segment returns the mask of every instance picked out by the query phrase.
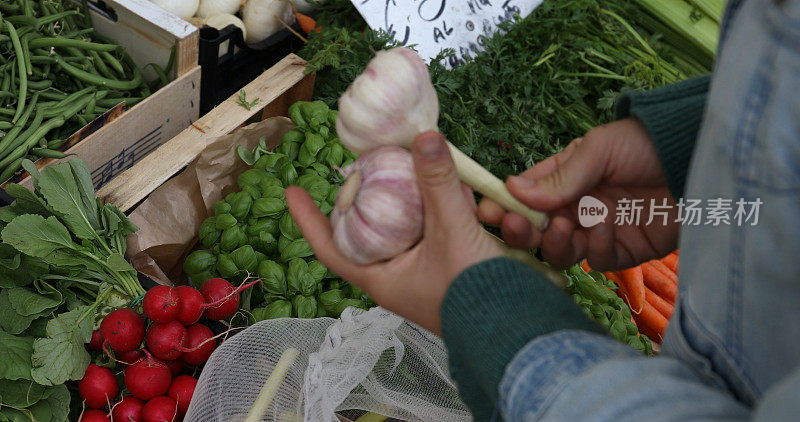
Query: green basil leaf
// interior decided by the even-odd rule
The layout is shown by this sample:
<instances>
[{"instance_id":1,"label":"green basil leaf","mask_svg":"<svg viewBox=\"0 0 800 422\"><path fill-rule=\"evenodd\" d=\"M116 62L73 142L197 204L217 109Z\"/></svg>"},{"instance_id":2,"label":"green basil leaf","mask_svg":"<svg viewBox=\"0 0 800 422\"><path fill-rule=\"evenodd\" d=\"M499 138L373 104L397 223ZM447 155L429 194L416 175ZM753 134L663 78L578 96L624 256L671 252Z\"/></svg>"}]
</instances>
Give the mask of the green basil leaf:
<instances>
[{"instance_id":1,"label":"green basil leaf","mask_svg":"<svg viewBox=\"0 0 800 422\"><path fill-rule=\"evenodd\" d=\"M281 234L286 237L293 240L298 239L303 237L298 227L295 223L290 213L287 212L282 215L279 221L279 226Z\"/></svg>"},{"instance_id":2,"label":"green basil leaf","mask_svg":"<svg viewBox=\"0 0 800 422\"><path fill-rule=\"evenodd\" d=\"M261 189L262 197L267 198L271 198L284 199L284 188L279 185L273 185L271 186L266 186Z\"/></svg>"},{"instance_id":3,"label":"green basil leaf","mask_svg":"<svg viewBox=\"0 0 800 422\"><path fill-rule=\"evenodd\" d=\"M301 295L297 295L292 298L292 304L298 318L310 319L315 317L317 312L317 303L315 297L308 297Z\"/></svg>"},{"instance_id":4,"label":"green basil leaf","mask_svg":"<svg viewBox=\"0 0 800 422\"><path fill-rule=\"evenodd\" d=\"M308 271L312 276L316 282L322 281L325 277L328 271L326 267L322 263L317 260L308 261Z\"/></svg>"},{"instance_id":5,"label":"green basil leaf","mask_svg":"<svg viewBox=\"0 0 800 422\"><path fill-rule=\"evenodd\" d=\"M288 318L292 317L292 305L289 301L283 300L277 300L262 308L254 309L252 312L254 320L254 323L263 320L281 318Z\"/></svg>"},{"instance_id":6,"label":"green basil leaf","mask_svg":"<svg viewBox=\"0 0 800 422\"><path fill-rule=\"evenodd\" d=\"M239 145L236 149L236 153L241 160L248 165L253 165L256 159L253 153L243 146Z\"/></svg>"},{"instance_id":7,"label":"green basil leaf","mask_svg":"<svg viewBox=\"0 0 800 422\"><path fill-rule=\"evenodd\" d=\"M187 275L200 274L204 272L210 271L216 267L217 258L214 254L207 250L196 250L189 254L183 264L183 270Z\"/></svg>"},{"instance_id":8,"label":"green basil leaf","mask_svg":"<svg viewBox=\"0 0 800 422\"><path fill-rule=\"evenodd\" d=\"M213 246L219 239L221 235L222 231L217 228L216 221L216 217L209 217L202 223L199 229L198 234L200 242L206 247L209 248Z\"/></svg>"},{"instance_id":9,"label":"green basil leaf","mask_svg":"<svg viewBox=\"0 0 800 422\"><path fill-rule=\"evenodd\" d=\"M213 207L214 214L216 215L229 214L231 209L231 205L227 202L223 200L216 202Z\"/></svg>"},{"instance_id":10,"label":"green basil leaf","mask_svg":"<svg viewBox=\"0 0 800 422\"><path fill-rule=\"evenodd\" d=\"M302 285L304 277L308 274L308 266L305 260L300 258L296 258L289 261L286 277L290 292L297 292L302 291Z\"/></svg>"},{"instance_id":11,"label":"green basil leaf","mask_svg":"<svg viewBox=\"0 0 800 422\"><path fill-rule=\"evenodd\" d=\"M335 167L341 166L344 158L344 149L342 145L338 143L334 143L330 148L329 152L325 159L325 163L332 168Z\"/></svg>"},{"instance_id":12,"label":"green basil leaf","mask_svg":"<svg viewBox=\"0 0 800 422\"><path fill-rule=\"evenodd\" d=\"M281 249L279 244L281 260L288 261L294 258L300 258L307 257L313 255L313 252L307 242L303 239L297 239L290 242L285 248ZM283 236L280 237L284 238Z\"/></svg>"},{"instance_id":13,"label":"green basil leaf","mask_svg":"<svg viewBox=\"0 0 800 422\"><path fill-rule=\"evenodd\" d=\"M244 221L250 212L251 207L253 203L253 199L248 193L244 192L238 192L233 198L233 200L229 202L231 206L230 214L238 220L240 221Z\"/></svg>"},{"instance_id":14,"label":"green basil leaf","mask_svg":"<svg viewBox=\"0 0 800 422\"><path fill-rule=\"evenodd\" d=\"M321 307L325 309L328 313L332 314L336 313L337 314L341 313L338 308L340 302L345 299L344 293L339 289L332 289L323 292L319 294L318 298L318 302Z\"/></svg>"},{"instance_id":15,"label":"green basil leaf","mask_svg":"<svg viewBox=\"0 0 800 422\"><path fill-rule=\"evenodd\" d=\"M239 222L232 214L227 213L225 214L220 214L215 216L216 228L220 230L225 230L235 226Z\"/></svg>"},{"instance_id":16,"label":"green basil leaf","mask_svg":"<svg viewBox=\"0 0 800 422\"><path fill-rule=\"evenodd\" d=\"M234 278L240 272L236 265L228 254L222 254L218 255L216 267L217 271L223 278L228 279Z\"/></svg>"},{"instance_id":17,"label":"green basil leaf","mask_svg":"<svg viewBox=\"0 0 800 422\"><path fill-rule=\"evenodd\" d=\"M219 243L220 250L226 252L231 251L247 243L248 238L241 227L237 226L233 226L223 231Z\"/></svg>"},{"instance_id":18,"label":"green basil leaf","mask_svg":"<svg viewBox=\"0 0 800 422\"><path fill-rule=\"evenodd\" d=\"M252 274L255 273L258 267L258 262L253 247L249 245L245 245L238 248L229 254L230 258L239 270L247 271Z\"/></svg>"},{"instance_id":19,"label":"green basil leaf","mask_svg":"<svg viewBox=\"0 0 800 422\"><path fill-rule=\"evenodd\" d=\"M256 218L269 217L275 217L283 213L286 209L286 203L283 199L263 197L254 202L251 211L251 215Z\"/></svg>"},{"instance_id":20,"label":"green basil leaf","mask_svg":"<svg viewBox=\"0 0 800 422\"><path fill-rule=\"evenodd\" d=\"M257 274L262 281L262 289L271 295L284 296L287 294L287 282L283 267L279 264L270 260L266 260L259 263Z\"/></svg>"},{"instance_id":21,"label":"green basil leaf","mask_svg":"<svg viewBox=\"0 0 800 422\"><path fill-rule=\"evenodd\" d=\"M298 176L297 172L295 168L291 163L287 162L282 165L279 172L280 176L280 180L281 180L284 186L288 186L294 184L294 183Z\"/></svg>"}]
</instances>

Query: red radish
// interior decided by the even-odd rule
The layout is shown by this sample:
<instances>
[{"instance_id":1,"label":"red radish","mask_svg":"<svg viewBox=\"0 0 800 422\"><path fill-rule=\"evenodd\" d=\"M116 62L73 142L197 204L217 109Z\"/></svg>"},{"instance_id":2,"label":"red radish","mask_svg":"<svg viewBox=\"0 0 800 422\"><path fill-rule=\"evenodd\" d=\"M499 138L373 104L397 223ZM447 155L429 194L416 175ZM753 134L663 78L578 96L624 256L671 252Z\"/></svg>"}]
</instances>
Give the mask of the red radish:
<instances>
[{"instance_id":1,"label":"red radish","mask_svg":"<svg viewBox=\"0 0 800 422\"><path fill-rule=\"evenodd\" d=\"M166 396L159 396L147 401L142 410L142 418L143 422L171 422L177 420L177 404L175 400Z\"/></svg>"},{"instance_id":2,"label":"red radish","mask_svg":"<svg viewBox=\"0 0 800 422\"><path fill-rule=\"evenodd\" d=\"M180 298L174 291L172 287L163 285L158 285L147 291L142 302L144 313L149 319L157 323L166 323L174 320L179 312L180 306Z\"/></svg>"},{"instance_id":3,"label":"red radish","mask_svg":"<svg viewBox=\"0 0 800 422\"><path fill-rule=\"evenodd\" d=\"M133 396L125 396L120 402L116 403L112 409L111 414L114 422L142 422L142 416L141 418L142 409L145 402Z\"/></svg>"},{"instance_id":4,"label":"red radish","mask_svg":"<svg viewBox=\"0 0 800 422\"><path fill-rule=\"evenodd\" d=\"M87 406L91 408L99 409L107 406L107 404L112 403L119 391L119 385L115 376L108 368L102 367L95 364L90 364L87 368L83 377L78 384L80 396L84 399Z\"/></svg>"},{"instance_id":5,"label":"red radish","mask_svg":"<svg viewBox=\"0 0 800 422\"><path fill-rule=\"evenodd\" d=\"M91 340L87 343L87 347L91 350L101 350L104 340L104 338L100 330L94 330L92 334Z\"/></svg>"},{"instance_id":6,"label":"red radish","mask_svg":"<svg viewBox=\"0 0 800 422\"><path fill-rule=\"evenodd\" d=\"M189 406L198 380L192 376L183 375L175 378L169 388L167 395L177 401L179 416L182 417L185 415Z\"/></svg>"},{"instance_id":7,"label":"red radish","mask_svg":"<svg viewBox=\"0 0 800 422\"><path fill-rule=\"evenodd\" d=\"M78 422L110 422L110 420L106 413L103 411L95 409L86 409L82 414Z\"/></svg>"},{"instance_id":8,"label":"red radish","mask_svg":"<svg viewBox=\"0 0 800 422\"><path fill-rule=\"evenodd\" d=\"M239 292L261 281L257 280L253 282L245 284L235 289L227 280L219 278L214 278L205 282L200 288L200 293L202 293L206 301L204 315L207 319L214 320L226 319L235 314L239 307L240 301Z\"/></svg>"},{"instance_id":9,"label":"red radish","mask_svg":"<svg viewBox=\"0 0 800 422\"><path fill-rule=\"evenodd\" d=\"M179 310L176 319L185 325L190 325L196 323L201 318L203 314L205 298L197 289L189 286L176 286L173 291L179 296Z\"/></svg>"},{"instance_id":10,"label":"red radish","mask_svg":"<svg viewBox=\"0 0 800 422\"><path fill-rule=\"evenodd\" d=\"M178 321L174 320L167 323L160 324L158 323L151 325L147 332L146 341L149 351L158 358L164 360L171 360L179 358L183 353L186 342L187 329Z\"/></svg>"},{"instance_id":11,"label":"red radish","mask_svg":"<svg viewBox=\"0 0 800 422\"><path fill-rule=\"evenodd\" d=\"M164 362L166 363L170 370L172 375L175 376L179 374L183 368L184 364L182 360L178 359L168 361Z\"/></svg>"},{"instance_id":12,"label":"red radish","mask_svg":"<svg viewBox=\"0 0 800 422\"><path fill-rule=\"evenodd\" d=\"M130 393L136 397L143 400L148 400L154 397L160 396L166 393L172 380L172 375L168 367L164 362L154 358L145 350L145 358L141 359L135 363L126 368L124 378L125 384Z\"/></svg>"},{"instance_id":13,"label":"red radish","mask_svg":"<svg viewBox=\"0 0 800 422\"><path fill-rule=\"evenodd\" d=\"M144 356L144 352L140 349L134 349L134 350L116 353L115 354L117 360L127 365L134 363L140 359Z\"/></svg>"},{"instance_id":14,"label":"red radish","mask_svg":"<svg viewBox=\"0 0 800 422\"><path fill-rule=\"evenodd\" d=\"M130 351L139 347L145 335L145 327L141 317L135 312L127 307L110 312L101 322L100 330L103 336L113 351L118 352Z\"/></svg>"},{"instance_id":15,"label":"red radish","mask_svg":"<svg viewBox=\"0 0 800 422\"><path fill-rule=\"evenodd\" d=\"M181 359L186 363L192 365L201 365L206 362L217 346L217 342L214 338L214 334L207 326L197 323L186 328L187 335L186 336L187 349Z\"/></svg>"}]
</instances>

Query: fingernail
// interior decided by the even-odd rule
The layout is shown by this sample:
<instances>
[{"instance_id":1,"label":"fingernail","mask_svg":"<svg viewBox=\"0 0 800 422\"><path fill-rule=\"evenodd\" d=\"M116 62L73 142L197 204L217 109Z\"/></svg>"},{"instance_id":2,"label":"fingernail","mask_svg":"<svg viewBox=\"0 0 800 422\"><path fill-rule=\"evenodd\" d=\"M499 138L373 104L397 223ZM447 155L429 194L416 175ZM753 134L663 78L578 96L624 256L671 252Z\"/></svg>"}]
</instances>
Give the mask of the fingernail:
<instances>
[{"instance_id":1,"label":"fingernail","mask_svg":"<svg viewBox=\"0 0 800 422\"><path fill-rule=\"evenodd\" d=\"M533 188L535 184L534 180L529 178L517 176L512 176L509 178L511 182L521 188L528 189Z\"/></svg>"},{"instance_id":2,"label":"fingernail","mask_svg":"<svg viewBox=\"0 0 800 422\"><path fill-rule=\"evenodd\" d=\"M421 155L424 159L433 160L439 157L444 150L444 144L438 135L434 134L423 136L418 140L418 148Z\"/></svg>"}]
</instances>

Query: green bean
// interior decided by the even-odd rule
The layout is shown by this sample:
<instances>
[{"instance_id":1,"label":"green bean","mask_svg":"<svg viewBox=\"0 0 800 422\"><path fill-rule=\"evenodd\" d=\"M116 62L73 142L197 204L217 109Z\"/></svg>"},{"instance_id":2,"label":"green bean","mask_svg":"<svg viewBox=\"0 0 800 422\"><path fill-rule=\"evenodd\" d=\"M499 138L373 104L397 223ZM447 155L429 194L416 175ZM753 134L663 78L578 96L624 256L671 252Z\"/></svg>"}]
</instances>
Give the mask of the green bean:
<instances>
[{"instance_id":1,"label":"green bean","mask_svg":"<svg viewBox=\"0 0 800 422\"><path fill-rule=\"evenodd\" d=\"M5 35L1 34L0 35L0 42L3 42L11 40L9 39L11 38Z\"/></svg>"},{"instance_id":2,"label":"green bean","mask_svg":"<svg viewBox=\"0 0 800 422\"><path fill-rule=\"evenodd\" d=\"M116 77L111 72L111 71L100 56L97 51L90 50L88 52L93 61L95 68L99 71L101 75L107 78L113 79Z\"/></svg>"},{"instance_id":3,"label":"green bean","mask_svg":"<svg viewBox=\"0 0 800 422\"><path fill-rule=\"evenodd\" d=\"M14 110L2 108L0 108L0 115L11 116L15 115L14 114Z\"/></svg>"},{"instance_id":4,"label":"green bean","mask_svg":"<svg viewBox=\"0 0 800 422\"><path fill-rule=\"evenodd\" d=\"M54 149L50 149L46 147L42 148L31 148L30 152L35 155L41 157L49 158L60 159L66 158L75 154L67 154L63 152Z\"/></svg>"},{"instance_id":5,"label":"green bean","mask_svg":"<svg viewBox=\"0 0 800 422\"><path fill-rule=\"evenodd\" d=\"M65 62L62 62L58 64L65 71L74 77L87 83L123 90L132 90L142 84L143 78L137 67L134 73L134 79L127 81L122 81L105 78L79 69Z\"/></svg>"},{"instance_id":6,"label":"green bean","mask_svg":"<svg viewBox=\"0 0 800 422\"><path fill-rule=\"evenodd\" d=\"M63 117L55 117L42 124L21 144L16 147L12 152L0 161L0 168L5 168L20 158L25 156L30 148L37 144L40 138L42 137L51 130L64 124L65 120Z\"/></svg>"},{"instance_id":7,"label":"green bean","mask_svg":"<svg viewBox=\"0 0 800 422\"><path fill-rule=\"evenodd\" d=\"M117 73L120 77L125 78L126 74L124 69L122 65L113 55L108 52L101 52L100 54L103 58Z\"/></svg>"},{"instance_id":8,"label":"green bean","mask_svg":"<svg viewBox=\"0 0 800 422\"><path fill-rule=\"evenodd\" d=\"M95 88L91 87L88 87L70 94L59 101L56 107L60 107L66 105L80 97L90 92Z\"/></svg>"},{"instance_id":9,"label":"green bean","mask_svg":"<svg viewBox=\"0 0 800 422\"><path fill-rule=\"evenodd\" d=\"M56 37L42 37L34 40L30 42L30 48L65 47L73 47L85 50L104 51L115 51L120 48L118 45L110 44L101 44L92 42L73 39Z\"/></svg>"},{"instance_id":10,"label":"green bean","mask_svg":"<svg viewBox=\"0 0 800 422\"><path fill-rule=\"evenodd\" d=\"M43 98L51 100L55 100L59 101L63 100L69 96L65 93L57 92L42 91L40 93Z\"/></svg>"},{"instance_id":11,"label":"green bean","mask_svg":"<svg viewBox=\"0 0 800 422\"><path fill-rule=\"evenodd\" d=\"M15 148L31 135L36 128L40 125L43 119L43 110L38 109L31 125L23 132L18 136L16 136L24 126L19 124L13 128L0 144L0 157L2 157L6 152ZM29 115L29 112L25 112Z\"/></svg>"},{"instance_id":12,"label":"green bean","mask_svg":"<svg viewBox=\"0 0 800 422\"><path fill-rule=\"evenodd\" d=\"M9 16L4 17L5 20L14 24L22 26L23 25L27 26L36 27L37 25L37 20L31 16L19 15Z\"/></svg>"},{"instance_id":13,"label":"green bean","mask_svg":"<svg viewBox=\"0 0 800 422\"><path fill-rule=\"evenodd\" d=\"M49 88L52 84L53 82L48 79L44 79L46 80L37 81L29 80L27 83L29 88L31 88L35 90L40 90Z\"/></svg>"},{"instance_id":14,"label":"green bean","mask_svg":"<svg viewBox=\"0 0 800 422\"><path fill-rule=\"evenodd\" d=\"M32 69L32 65L31 65L29 48L28 44L30 39L37 34L27 34L22 37L20 41L23 51L23 55L25 67L26 72L29 76L33 74Z\"/></svg>"},{"instance_id":15,"label":"green bean","mask_svg":"<svg viewBox=\"0 0 800 422\"><path fill-rule=\"evenodd\" d=\"M88 125L89 121L84 117L81 115L79 114L75 116L75 117L82 126L84 126Z\"/></svg>"},{"instance_id":16,"label":"green bean","mask_svg":"<svg viewBox=\"0 0 800 422\"><path fill-rule=\"evenodd\" d=\"M22 162L25 157L21 157L16 160L6 167L0 175L0 181L5 181L11 178L21 167Z\"/></svg>"},{"instance_id":17,"label":"green bean","mask_svg":"<svg viewBox=\"0 0 800 422\"><path fill-rule=\"evenodd\" d=\"M20 81L19 98L15 115L12 119L12 122L16 122L24 109L27 95L27 76L25 73L24 55L20 41L15 28L12 23L6 20L5 23L13 44L15 52L17 56L16 60L18 65L18 69Z\"/></svg>"},{"instance_id":18,"label":"green bean","mask_svg":"<svg viewBox=\"0 0 800 422\"><path fill-rule=\"evenodd\" d=\"M63 144L65 141L65 139L54 139L49 141L48 142L48 149L58 150Z\"/></svg>"},{"instance_id":19,"label":"green bean","mask_svg":"<svg viewBox=\"0 0 800 422\"><path fill-rule=\"evenodd\" d=\"M7 76L5 78L4 76L2 83L0 83L0 91L4 92L8 92L9 88L10 88L11 78Z\"/></svg>"},{"instance_id":20,"label":"green bean","mask_svg":"<svg viewBox=\"0 0 800 422\"><path fill-rule=\"evenodd\" d=\"M145 66L151 66L156 73L158 77L159 78L153 82L160 82L160 85L156 85L159 86L164 86L168 84L169 80L166 75L164 71L161 67L154 63L150 63Z\"/></svg>"},{"instance_id":21,"label":"green bean","mask_svg":"<svg viewBox=\"0 0 800 422\"><path fill-rule=\"evenodd\" d=\"M69 16L78 14L78 11L72 10L54 14L41 18L37 19L37 26L42 26L51 23L55 22L61 19Z\"/></svg>"},{"instance_id":22,"label":"green bean","mask_svg":"<svg viewBox=\"0 0 800 422\"><path fill-rule=\"evenodd\" d=\"M20 11L20 7L17 5L9 4L5 2L0 2L0 11L6 12L9 13L17 13Z\"/></svg>"},{"instance_id":23,"label":"green bean","mask_svg":"<svg viewBox=\"0 0 800 422\"><path fill-rule=\"evenodd\" d=\"M15 125L10 122L4 121L0 121L0 130L8 130L14 127L14 126Z\"/></svg>"}]
</instances>

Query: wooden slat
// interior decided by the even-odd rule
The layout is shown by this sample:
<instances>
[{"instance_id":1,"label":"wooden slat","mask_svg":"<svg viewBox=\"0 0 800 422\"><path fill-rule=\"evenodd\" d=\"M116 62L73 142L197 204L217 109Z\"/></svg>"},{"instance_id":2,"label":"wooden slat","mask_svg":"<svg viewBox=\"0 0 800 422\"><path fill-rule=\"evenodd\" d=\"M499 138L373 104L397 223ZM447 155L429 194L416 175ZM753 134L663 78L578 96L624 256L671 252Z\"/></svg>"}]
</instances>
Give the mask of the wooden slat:
<instances>
[{"instance_id":1,"label":"wooden slat","mask_svg":"<svg viewBox=\"0 0 800 422\"><path fill-rule=\"evenodd\" d=\"M201 70L199 66L195 66L194 70L185 74L137 104L132 108L65 151L86 161L91 171L95 187L99 187L168 140L191 124L199 115L200 80ZM26 172L19 183L25 187L33 188L30 178ZM49 160L46 164L54 164L65 160Z\"/></svg>"},{"instance_id":2,"label":"wooden slat","mask_svg":"<svg viewBox=\"0 0 800 422\"><path fill-rule=\"evenodd\" d=\"M198 63L199 30L187 22L155 5L148 0L105 0L106 7L114 11L117 17L117 22L95 13L92 14L93 23L98 32L114 40L125 48L138 66L142 68L149 63L155 63L161 66L166 66L172 47L176 49L175 65L171 79L191 71ZM152 80L157 75L149 67L144 70L145 77Z\"/></svg>"},{"instance_id":3,"label":"wooden slat","mask_svg":"<svg viewBox=\"0 0 800 422\"><path fill-rule=\"evenodd\" d=\"M128 211L142 199L193 160L207 145L209 141L232 131L261 111L263 107L271 103L309 76L304 73L306 62L295 54L290 54L258 77L244 88L249 101L259 98L259 105L248 110L237 103L238 93L223 102L207 114L129 169L116 177L98 191L98 196L109 202L116 204L122 211Z\"/></svg>"}]
</instances>

